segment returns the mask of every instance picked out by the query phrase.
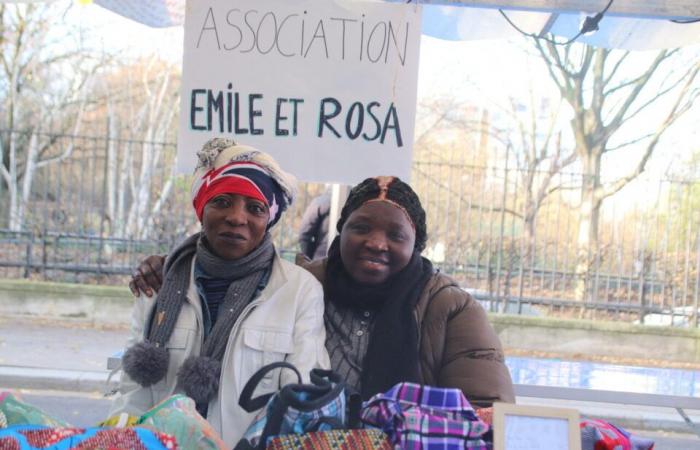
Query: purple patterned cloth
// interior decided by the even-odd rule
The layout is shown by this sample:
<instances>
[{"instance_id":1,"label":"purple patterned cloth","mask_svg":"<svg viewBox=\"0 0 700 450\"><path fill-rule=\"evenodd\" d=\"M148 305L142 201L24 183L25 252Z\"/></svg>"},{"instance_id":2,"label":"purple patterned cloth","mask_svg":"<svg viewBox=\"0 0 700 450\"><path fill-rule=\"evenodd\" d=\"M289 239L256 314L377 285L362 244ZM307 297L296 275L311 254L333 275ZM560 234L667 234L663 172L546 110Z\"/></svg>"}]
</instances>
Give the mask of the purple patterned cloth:
<instances>
[{"instance_id":1,"label":"purple patterned cloth","mask_svg":"<svg viewBox=\"0 0 700 450\"><path fill-rule=\"evenodd\" d=\"M484 440L484 435L491 430L489 426L478 418L470 404L459 389L439 388L408 383L399 383L385 393L375 395L363 405L362 420L366 426L379 428L385 432L397 448L412 450L444 450L473 449L484 450L492 447Z\"/></svg>"}]
</instances>

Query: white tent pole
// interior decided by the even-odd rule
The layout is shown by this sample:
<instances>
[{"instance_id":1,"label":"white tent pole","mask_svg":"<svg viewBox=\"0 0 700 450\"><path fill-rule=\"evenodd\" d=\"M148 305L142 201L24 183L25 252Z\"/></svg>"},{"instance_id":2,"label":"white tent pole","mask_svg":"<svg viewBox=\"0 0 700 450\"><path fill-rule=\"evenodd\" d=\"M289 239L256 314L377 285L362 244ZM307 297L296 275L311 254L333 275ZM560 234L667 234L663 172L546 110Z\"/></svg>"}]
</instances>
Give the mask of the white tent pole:
<instances>
[{"instance_id":1,"label":"white tent pole","mask_svg":"<svg viewBox=\"0 0 700 450\"><path fill-rule=\"evenodd\" d=\"M331 201L331 205L329 215L329 221L327 245L330 246L337 233L336 230L336 224L340 216L340 213L348 195L349 189L347 185L343 185L336 183L332 184Z\"/></svg>"}]
</instances>

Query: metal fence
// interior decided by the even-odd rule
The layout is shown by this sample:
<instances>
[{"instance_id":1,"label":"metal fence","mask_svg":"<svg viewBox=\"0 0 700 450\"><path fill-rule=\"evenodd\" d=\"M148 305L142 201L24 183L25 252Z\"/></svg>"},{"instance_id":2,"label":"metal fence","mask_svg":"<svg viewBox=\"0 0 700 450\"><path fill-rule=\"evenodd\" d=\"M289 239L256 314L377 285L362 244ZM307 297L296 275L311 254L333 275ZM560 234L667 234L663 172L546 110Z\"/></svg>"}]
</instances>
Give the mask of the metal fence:
<instances>
[{"instance_id":1,"label":"metal fence","mask_svg":"<svg viewBox=\"0 0 700 450\"><path fill-rule=\"evenodd\" d=\"M507 160L488 166L471 161L466 151L424 154L417 153L413 168L412 184L420 196L427 213L429 238L426 255L493 311L635 321L664 324L697 326L700 254L700 181L639 178L603 204L597 242L588 250L587 265L582 271L578 235L578 198L582 177L573 173L559 174L552 180L553 192L540 203L537 215L529 223L522 217L529 201L522 168L509 168ZM25 200L19 227L16 208L11 208L9 185L0 182L0 276L108 284L125 284L128 274L146 254L164 253L182 238L198 228L191 210L188 177L172 176L175 145L123 139L46 134L39 137L42 160L54 157L54 163L39 165L32 176L31 189L23 190L24 178L18 177L17 198ZM321 184L301 183L297 201L275 229L274 236L282 255L291 259L298 249L296 238L301 215L309 201L326 188ZM14 131L17 144L27 145L31 138ZM0 130L0 138L7 143L10 132ZM18 174L27 167L19 165Z\"/></svg>"}]
</instances>

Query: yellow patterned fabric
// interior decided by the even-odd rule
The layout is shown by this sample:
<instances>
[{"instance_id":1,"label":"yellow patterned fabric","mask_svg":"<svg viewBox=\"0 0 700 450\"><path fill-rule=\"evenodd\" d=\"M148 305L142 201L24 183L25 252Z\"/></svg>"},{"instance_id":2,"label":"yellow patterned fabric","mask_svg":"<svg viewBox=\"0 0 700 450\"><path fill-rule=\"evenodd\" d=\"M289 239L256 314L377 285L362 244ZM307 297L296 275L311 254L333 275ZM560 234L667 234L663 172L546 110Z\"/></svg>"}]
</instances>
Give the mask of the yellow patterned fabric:
<instances>
[{"instance_id":1,"label":"yellow patterned fabric","mask_svg":"<svg viewBox=\"0 0 700 450\"><path fill-rule=\"evenodd\" d=\"M104 421L98 424L98 426L106 426L123 428L124 427L128 427L136 425L139 421L140 417L126 414L127 413L123 413L110 417Z\"/></svg>"}]
</instances>

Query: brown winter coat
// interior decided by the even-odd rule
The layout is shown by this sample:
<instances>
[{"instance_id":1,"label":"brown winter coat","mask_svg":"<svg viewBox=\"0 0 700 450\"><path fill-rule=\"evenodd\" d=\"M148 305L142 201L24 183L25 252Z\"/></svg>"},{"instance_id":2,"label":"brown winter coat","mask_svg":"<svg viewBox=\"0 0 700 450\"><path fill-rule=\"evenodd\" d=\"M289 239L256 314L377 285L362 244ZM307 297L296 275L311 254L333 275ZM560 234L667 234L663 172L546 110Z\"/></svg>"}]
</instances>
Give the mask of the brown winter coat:
<instances>
[{"instance_id":1,"label":"brown winter coat","mask_svg":"<svg viewBox=\"0 0 700 450\"><path fill-rule=\"evenodd\" d=\"M501 344L482 307L451 278L438 272L428 281L418 302L415 312L420 331L419 342L422 383L434 386L460 388L473 406L488 407L495 401L514 402L515 398L510 374L505 364ZM297 263L308 270L323 284L325 276L326 258L309 262L297 257Z\"/></svg>"}]
</instances>

